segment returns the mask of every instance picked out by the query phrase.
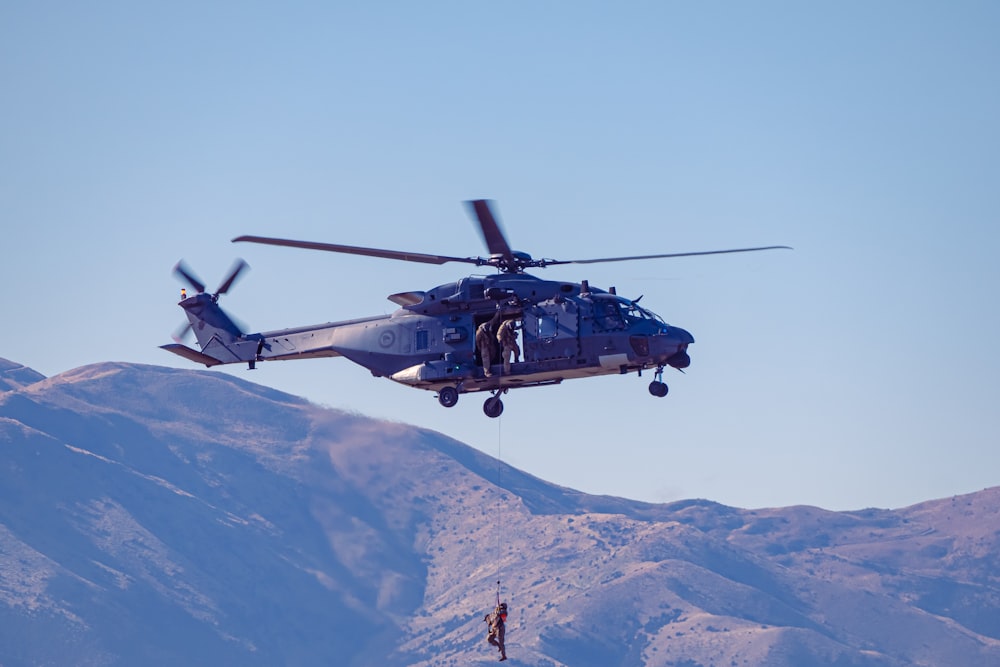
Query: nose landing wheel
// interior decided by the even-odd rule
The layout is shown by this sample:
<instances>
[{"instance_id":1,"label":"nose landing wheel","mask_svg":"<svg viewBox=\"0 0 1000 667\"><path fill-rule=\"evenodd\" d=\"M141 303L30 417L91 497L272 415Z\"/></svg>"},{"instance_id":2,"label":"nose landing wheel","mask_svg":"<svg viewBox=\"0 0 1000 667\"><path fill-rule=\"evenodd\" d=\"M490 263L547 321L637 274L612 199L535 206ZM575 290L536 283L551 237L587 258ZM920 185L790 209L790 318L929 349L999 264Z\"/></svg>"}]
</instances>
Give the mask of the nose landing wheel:
<instances>
[{"instance_id":1,"label":"nose landing wheel","mask_svg":"<svg viewBox=\"0 0 1000 667\"><path fill-rule=\"evenodd\" d=\"M650 383L648 388L651 395L658 397L663 397L667 395L668 391L668 387L662 380L663 370L665 369L660 365L655 373L655 379Z\"/></svg>"}]
</instances>

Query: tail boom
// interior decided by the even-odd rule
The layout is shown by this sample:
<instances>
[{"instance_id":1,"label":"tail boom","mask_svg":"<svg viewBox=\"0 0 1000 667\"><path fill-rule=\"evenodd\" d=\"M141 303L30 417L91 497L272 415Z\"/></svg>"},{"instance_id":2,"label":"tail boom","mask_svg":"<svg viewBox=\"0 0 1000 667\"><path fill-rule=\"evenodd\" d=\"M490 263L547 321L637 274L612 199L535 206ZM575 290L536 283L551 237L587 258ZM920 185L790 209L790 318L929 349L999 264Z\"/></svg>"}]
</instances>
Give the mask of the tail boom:
<instances>
[{"instance_id":1,"label":"tail boom","mask_svg":"<svg viewBox=\"0 0 1000 667\"><path fill-rule=\"evenodd\" d=\"M367 323L389 318L384 316L245 335L209 295L200 294L182 301L179 305L185 310L201 350L194 349L179 343L164 345L161 348L189 360L210 367L223 364L248 363L252 368L257 361L285 360L345 356L341 349L345 343L351 348L351 341L344 338L348 331L360 325L363 330Z\"/></svg>"}]
</instances>

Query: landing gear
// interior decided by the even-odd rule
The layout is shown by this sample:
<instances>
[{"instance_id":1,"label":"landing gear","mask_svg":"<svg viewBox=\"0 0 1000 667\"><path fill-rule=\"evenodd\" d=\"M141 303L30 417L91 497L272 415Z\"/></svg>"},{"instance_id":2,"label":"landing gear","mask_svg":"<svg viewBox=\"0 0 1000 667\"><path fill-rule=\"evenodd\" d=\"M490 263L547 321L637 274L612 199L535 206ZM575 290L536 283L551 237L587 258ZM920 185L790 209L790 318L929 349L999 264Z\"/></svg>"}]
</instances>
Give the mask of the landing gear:
<instances>
[{"instance_id":1,"label":"landing gear","mask_svg":"<svg viewBox=\"0 0 1000 667\"><path fill-rule=\"evenodd\" d=\"M663 397L667 395L668 391L668 387L662 380L662 378L664 367L660 366L656 369L654 381L650 383L648 388L651 395L658 397Z\"/></svg>"},{"instance_id":2,"label":"landing gear","mask_svg":"<svg viewBox=\"0 0 1000 667\"><path fill-rule=\"evenodd\" d=\"M439 391L438 396L439 403L443 406L449 408L454 406L457 404L459 396L458 390L454 387L446 386Z\"/></svg>"},{"instance_id":3,"label":"landing gear","mask_svg":"<svg viewBox=\"0 0 1000 667\"><path fill-rule=\"evenodd\" d=\"M484 401L483 410L486 415L491 418L497 418L502 414L504 407L499 394L495 394Z\"/></svg>"}]
</instances>

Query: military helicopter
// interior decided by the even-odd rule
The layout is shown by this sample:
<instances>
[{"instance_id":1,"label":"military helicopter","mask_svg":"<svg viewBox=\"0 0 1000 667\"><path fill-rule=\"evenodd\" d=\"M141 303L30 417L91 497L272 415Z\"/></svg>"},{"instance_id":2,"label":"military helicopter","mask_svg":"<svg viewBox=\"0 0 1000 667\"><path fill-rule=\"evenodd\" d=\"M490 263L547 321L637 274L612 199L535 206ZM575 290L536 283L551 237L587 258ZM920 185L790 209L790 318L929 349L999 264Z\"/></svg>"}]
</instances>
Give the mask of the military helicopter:
<instances>
[{"instance_id":1,"label":"military helicopter","mask_svg":"<svg viewBox=\"0 0 1000 667\"><path fill-rule=\"evenodd\" d=\"M654 369L648 389L653 396L662 397L669 393L662 374L667 366L683 371L690 363L688 348L695 340L687 330L670 325L653 312L616 293L614 286L605 291L588 284L540 279L524 271L564 264L584 264L786 249L788 245L577 260L533 259L529 254L512 250L496 218L490 199L465 202L481 231L489 256L457 257L256 236L238 236L231 241L309 249L431 264L458 262L496 269L493 275L474 275L424 291L400 292L387 297L400 308L391 314L259 333L246 333L218 305L219 297L230 289L247 265L239 259L213 294L206 293L204 284L180 261L173 271L196 291L189 297L184 289L179 304L189 320L174 342L160 347L206 367L243 362L252 370L256 362L341 356L368 369L375 376L435 392L442 407L454 407L463 393L489 392L482 409L488 417L499 417L504 407L500 397L511 389L558 384L565 380ZM481 328L495 337L498 327L509 320L521 331L523 356L507 366L501 363L499 346L476 345L476 333ZM180 341L192 329L201 351L188 347Z\"/></svg>"}]
</instances>

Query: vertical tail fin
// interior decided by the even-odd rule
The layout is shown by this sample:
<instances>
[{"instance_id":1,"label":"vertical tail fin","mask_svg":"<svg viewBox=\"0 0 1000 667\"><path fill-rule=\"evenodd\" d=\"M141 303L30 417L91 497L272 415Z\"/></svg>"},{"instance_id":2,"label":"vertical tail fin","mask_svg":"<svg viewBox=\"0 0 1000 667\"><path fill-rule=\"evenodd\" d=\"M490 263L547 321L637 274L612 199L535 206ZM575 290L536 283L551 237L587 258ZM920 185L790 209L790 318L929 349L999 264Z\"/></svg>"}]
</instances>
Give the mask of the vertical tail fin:
<instances>
[{"instance_id":1,"label":"vertical tail fin","mask_svg":"<svg viewBox=\"0 0 1000 667\"><path fill-rule=\"evenodd\" d=\"M181 301L179 305L183 308L199 345L204 349L213 339L217 339L229 345L244 334L235 323L221 308L214 297L205 293L200 293Z\"/></svg>"},{"instance_id":2,"label":"vertical tail fin","mask_svg":"<svg viewBox=\"0 0 1000 667\"><path fill-rule=\"evenodd\" d=\"M180 336L176 336L177 344L161 346L169 351L184 357L210 366L222 363L249 362L252 366L259 352L259 336L247 338L242 330L218 304L218 297L230 289L240 274L248 265L241 259L236 261L214 294L205 293L205 286L181 260L174 268L174 273L197 291L195 295L188 297L184 289L179 304L184 310L189 323L183 333L189 329L194 332L201 352L188 348L180 343Z\"/></svg>"}]
</instances>

